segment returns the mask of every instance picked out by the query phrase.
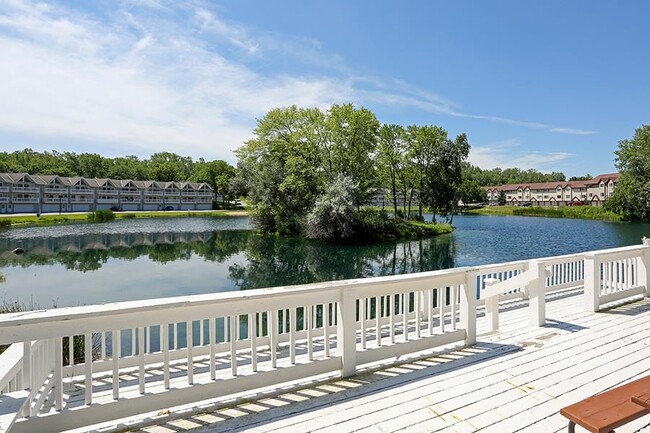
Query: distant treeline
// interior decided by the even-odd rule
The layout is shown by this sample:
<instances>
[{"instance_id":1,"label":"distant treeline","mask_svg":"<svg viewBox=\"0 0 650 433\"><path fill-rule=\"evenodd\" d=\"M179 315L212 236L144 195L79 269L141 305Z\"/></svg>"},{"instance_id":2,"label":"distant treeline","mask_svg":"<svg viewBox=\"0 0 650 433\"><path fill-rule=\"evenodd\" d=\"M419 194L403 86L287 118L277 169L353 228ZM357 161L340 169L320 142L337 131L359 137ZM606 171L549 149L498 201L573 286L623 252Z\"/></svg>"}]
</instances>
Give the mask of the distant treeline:
<instances>
[{"instance_id":1,"label":"distant treeline","mask_svg":"<svg viewBox=\"0 0 650 433\"><path fill-rule=\"evenodd\" d=\"M20 151L8 152L0 152L0 172L27 173L37 175L56 175L68 177L79 176L89 178L100 178L169 181L185 181L204 182L210 184L218 194L225 196L231 195L231 180L234 176L236 171L234 167L222 160L206 161L202 158L194 162L191 157L185 157L174 153L164 152L155 153L145 160L132 155L122 157L110 158L93 153L82 153L50 151L38 152L31 149L25 149Z\"/></svg>"},{"instance_id":2,"label":"distant treeline","mask_svg":"<svg viewBox=\"0 0 650 433\"><path fill-rule=\"evenodd\" d=\"M485 170L467 163L463 163L463 178L477 183L481 186L488 186L509 184L526 183L557 182L562 182L567 180L564 173L560 172L543 173L534 169L523 170L518 168L507 168L505 169L497 168ZM569 181L580 180L588 180L593 179L591 175L587 174L583 176L571 177Z\"/></svg>"}]
</instances>

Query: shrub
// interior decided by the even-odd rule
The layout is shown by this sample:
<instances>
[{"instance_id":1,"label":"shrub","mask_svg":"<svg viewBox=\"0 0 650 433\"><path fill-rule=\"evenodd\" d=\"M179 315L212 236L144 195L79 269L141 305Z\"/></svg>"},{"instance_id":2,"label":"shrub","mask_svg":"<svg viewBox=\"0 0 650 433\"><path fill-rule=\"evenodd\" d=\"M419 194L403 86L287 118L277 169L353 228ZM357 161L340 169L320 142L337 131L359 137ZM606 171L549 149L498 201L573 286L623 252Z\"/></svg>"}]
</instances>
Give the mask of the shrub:
<instances>
[{"instance_id":1,"label":"shrub","mask_svg":"<svg viewBox=\"0 0 650 433\"><path fill-rule=\"evenodd\" d=\"M134 213L126 213L121 215L121 218L126 219L132 219L136 218L136 214Z\"/></svg>"},{"instance_id":2,"label":"shrub","mask_svg":"<svg viewBox=\"0 0 650 433\"><path fill-rule=\"evenodd\" d=\"M7 219L0 219L0 227L10 227L12 223L11 224L11 220Z\"/></svg>"},{"instance_id":3,"label":"shrub","mask_svg":"<svg viewBox=\"0 0 650 433\"><path fill-rule=\"evenodd\" d=\"M97 222L110 221L115 219L115 215L112 211L108 210L98 210L88 214L88 218L89 220Z\"/></svg>"},{"instance_id":4,"label":"shrub","mask_svg":"<svg viewBox=\"0 0 650 433\"><path fill-rule=\"evenodd\" d=\"M326 240L343 239L350 237L353 233L353 227L355 211L354 206L354 194L357 188L356 183L349 177L342 175L338 175L328 186L324 194L318 198L313 208L308 214L306 224L306 234L309 238Z\"/></svg>"}]
</instances>

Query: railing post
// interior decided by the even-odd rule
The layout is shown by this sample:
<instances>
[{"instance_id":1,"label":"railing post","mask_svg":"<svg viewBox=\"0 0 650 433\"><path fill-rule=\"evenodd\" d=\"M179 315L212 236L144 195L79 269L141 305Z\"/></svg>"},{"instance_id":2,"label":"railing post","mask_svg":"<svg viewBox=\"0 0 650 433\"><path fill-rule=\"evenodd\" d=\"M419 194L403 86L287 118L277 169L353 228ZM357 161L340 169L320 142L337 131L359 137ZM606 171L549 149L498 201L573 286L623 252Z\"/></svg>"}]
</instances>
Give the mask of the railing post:
<instances>
[{"instance_id":1,"label":"railing post","mask_svg":"<svg viewBox=\"0 0 650 433\"><path fill-rule=\"evenodd\" d=\"M460 308L460 318L461 326L465 329L466 333L465 343L467 346L476 344L476 310L477 288L477 275L471 271L466 274L466 279L461 291Z\"/></svg>"},{"instance_id":2,"label":"railing post","mask_svg":"<svg viewBox=\"0 0 650 433\"><path fill-rule=\"evenodd\" d=\"M30 391L28 401L29 403L23 407L22 415L25 417L29 417L31 414L30 412L31 402L34 396L32 381L33 374L32 373L33 366L32 359L32 341L28 340L23 342L23 356L22 377L22 381L23 389Z\"/></svg>"},{"instance_id":3,"label":"railing post","mask_svg":"<svg viewBox=\"0 0 650 433\"><path fill-rule=\"evenodd\" d=\"M642 240L643 245L649 248L644 248L641 257L641 265L637 273L638 277L637 284L645 285L645 297L650 297L650 238L643 237Z\"/></svg>"},{"instance_id":4,"label":"railing post","mask_svg":"<svg viewBox=\"0 0 650 433\"><path fill-rule=\"evenodd\" d=\"M355 290L348 287L341 288L340 300L337 304L338 311L337 330L337 350L342 358L341 367L341 377L350 377L356 374L356 301Z\"/></svg>"},{"instance_id":5,"label":"railing post","mask_svg":"<svg viewBox=\"0 0 650 433\"><path fill-rule=\"evenodd\" d=\"M599 310L600 302L600 262L598 257L593 253L586 253L584 256L584 286L585 310L591 312L596 312Z\"/></svg>"},{"instance_id":6,"label":"railing post","mask_svg":"<svg viewBox=\"0 0 650 433\"><path fill-rule=\"evenodd\" d=\"M489 297L485 299L486 315L486 320L487 332L494 332L498 331L499 327L499 294ZM485 278L485 287L486 289L501 281L496 278Z\"/></svg>"},{"instance_id":7,"label":"railing post","mask_svg":"<svg viewBox=\"0 0 650 433\"><path fill-rule=\"evenodd\" d=\"M544 263L536 260L530 261L530 268L534 273L534 278L528 286L529 288L529 301L530 325L540 327L545 325L545 317L546 313L545 302L545 281L547 277Z\"/></svg>"}]
</instances>

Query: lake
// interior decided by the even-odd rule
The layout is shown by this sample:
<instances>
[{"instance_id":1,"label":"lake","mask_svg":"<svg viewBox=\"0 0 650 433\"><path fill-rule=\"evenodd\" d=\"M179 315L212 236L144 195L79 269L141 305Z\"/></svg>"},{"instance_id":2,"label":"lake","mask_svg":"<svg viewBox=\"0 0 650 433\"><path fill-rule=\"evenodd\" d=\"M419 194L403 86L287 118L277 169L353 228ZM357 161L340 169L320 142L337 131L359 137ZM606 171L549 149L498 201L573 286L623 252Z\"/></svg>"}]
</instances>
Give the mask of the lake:
<instances>
[{"instance_id":1,"label":"lake","mask_svg":"<svg viewBox=\"0 0 650 433\"><path fill-rule=\"evenodd\" d=\"M259 235L251 231L248 217L216 218L200 217L192 218L120 220L106 223L57 225L8 229L0 232L0 270L6 278L0 285L0 297L48 308L53 305L66 306L238 290L330 280L408 273L573 253L598 249L640 244L643 236L650 236L650 224L611 223L598 221L500 216L458 216L453 219L456 230L453 234L409 242L388 242L359 246L338 246L310 240ZM19 257L11 252L17 246L26 252Z\"/></svg>"}]
</instances>

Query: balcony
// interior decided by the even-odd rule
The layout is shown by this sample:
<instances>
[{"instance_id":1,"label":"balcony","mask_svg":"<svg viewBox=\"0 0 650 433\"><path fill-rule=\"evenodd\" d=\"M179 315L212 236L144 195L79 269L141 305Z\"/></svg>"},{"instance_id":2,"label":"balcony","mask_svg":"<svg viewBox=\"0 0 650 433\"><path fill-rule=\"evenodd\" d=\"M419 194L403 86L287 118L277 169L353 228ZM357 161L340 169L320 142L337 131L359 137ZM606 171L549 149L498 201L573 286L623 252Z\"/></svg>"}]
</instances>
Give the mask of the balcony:
<instances>
[{"instance_id":1,"label":"balcony","mask_svg":"<svg viewBox=\"0 0 650 433\"><path fill-rule=\"evenodd\" d=\"M145 198L144 201L144 203L161 203L163 202L162 198Z\"/></svg>"},{"instance_id":2,"label":"balcony","mask_svg":"<svg viewBox=\"0 0 650 433\"><path fill-rule=\"evenodd\" d=\"M97 198L96 201L99 204L117 204L118 202L118 198L116 197L114 198Z\"/></svg>"},{"instance_id":3,"label":"balcony","mask_svg":"<svg viewBox=\"0 0 650 433\"><path fill-rule=\"evenodd\" d=\"M95 200L91 197L76 197L72 196L70 199L70 202L74 204L81 203L93 203L94 201Z\"/></svg>"},{"instance_id":4,"label":"balcony","mask_svg":"<svg viewBox=\"0 0 650 433\"><path fill-rule=\"evenodd\" d=\"M197 192L195 191L182 191L181 194L183 196L196 196L197 194Z\"/></svg>"},{"instance_id":5,"label":"balcony","mask_svg":"<svg viewBox=\"0 0 650 433\"><path fill-rule=\"evenodd\" d=\"M145 189L145 195L154 196L162 196L163 194L163 192L159 190L151 190L147 189L146 191Z\"/></svg>"},{"instance_id":6,"label":"balcony","mask_svg":"<svg viewBox=\"0 0 650 433\"><path fill-rule=\"evenodd\" d=\"M176 196L171 197L165 196L164 199L165 202L168 203L179 203L180 201L180 197Z\"/></svg>"},{"instance_id":7,"label":"balcony","mask_svg":"<svg viewBox=\"0 0 650 433\"><path fill-rule=\"evenodd\" d=\"M34 196L36 197L19 197L21 198L13 197L10 201L15 204L20 203L39 203L40 199L38 196Z\"/></svg>"},{"instance_id":8,"label":"balcony","mask_svg":"<svg viewBox=\"0 0 650 433\"><path fill-rule=\"evenodd\" d=\"M40 193L40 189L37 187L24 187L14 186L12 189L13 192L22 193Z\"/></svg>"},{"instance_id":9,"label":"balcony","mask_svg":"<svg viewBox=\"0 0 650 433\"><path fill-rule=\"evenodd\" d=\"M9 192L9 187L7 186L0 186L0 192Z\"/></svg>"},{"instance_id":10,"label":"balcony","mask_svg":"<svg viewBox=\"0 0 650 433\"><path fill-rule=\"evenodd\" d=\"M70 194L73 195L92 195L94 194L94 190L89 188L71 188L70 190Z\"/></svg>"},{"instance_id":11,"label":"balcony","mask_svg":"<svg viewBox=\"0 0 650 433\"><path fill-rule=\"evenodd\" d=\"M43 190L43 194L68 194L68 188L60 187L44 187Z\"/></svg>"},{"instance_id":12,"label":"balcony","mask_svg":"<svg viewBox=\"0 0 650 433\"><path fill-rule=\"evenodd\" d=\"M0 197L0 203L8 203L9 201L9 197Z\"/></svg>"},{"instance_id":13,"label":"balcony","mask_svg":"<svg viewBox=\"0 0 650 433\"><path fill-rule=\"evenodd\" d=\"M43 198L43 203L47 203L50 204L54 203L57 204L62 203L66 203L69 201L68 200L67 196L65 196L61 198L55 197L57 198Z\"/></svg>"},{"instance_id":14,"label":"balcony","mask_svg":"<svg viewBox=\"0 0 650 433\"><path fill-rule=\"evenodd\" d=\"M0 357L0 389L7 399L20 398L30 403L14 410L16 432L61 431L109 421L117 425L120 417L136 416L169 407L175 418L156 417L159 424L194 424L220 431L243 429L309 431L320 428L343 433L371 427L378 431L562 431L567 421L557 413L561 407L647 373L647 350L650 345L650 300L644 300L650 281L649 245L643 245L577 254L403 275L234 292L26 312L0 316L0 344L12 344ZM85 336L86 354L63 364L63 341L74 335ZM195 408L182 415L172 407L193 404ZM642 420L622 431L635 431L648 423ZM244 393L245 399L231 400L236 393Z\"/></svg>"},{"instance_id":15,"label":"balcony","mask_svg":"<svg viewBox=\"0 0 650 433\"><path fill-rule=\"evenodd\" d=\"M114 189L106 189L108 190L97 189L96 192L96 194L101 195L118 195L118 191Z\"/></svg>"}]
</instances>

